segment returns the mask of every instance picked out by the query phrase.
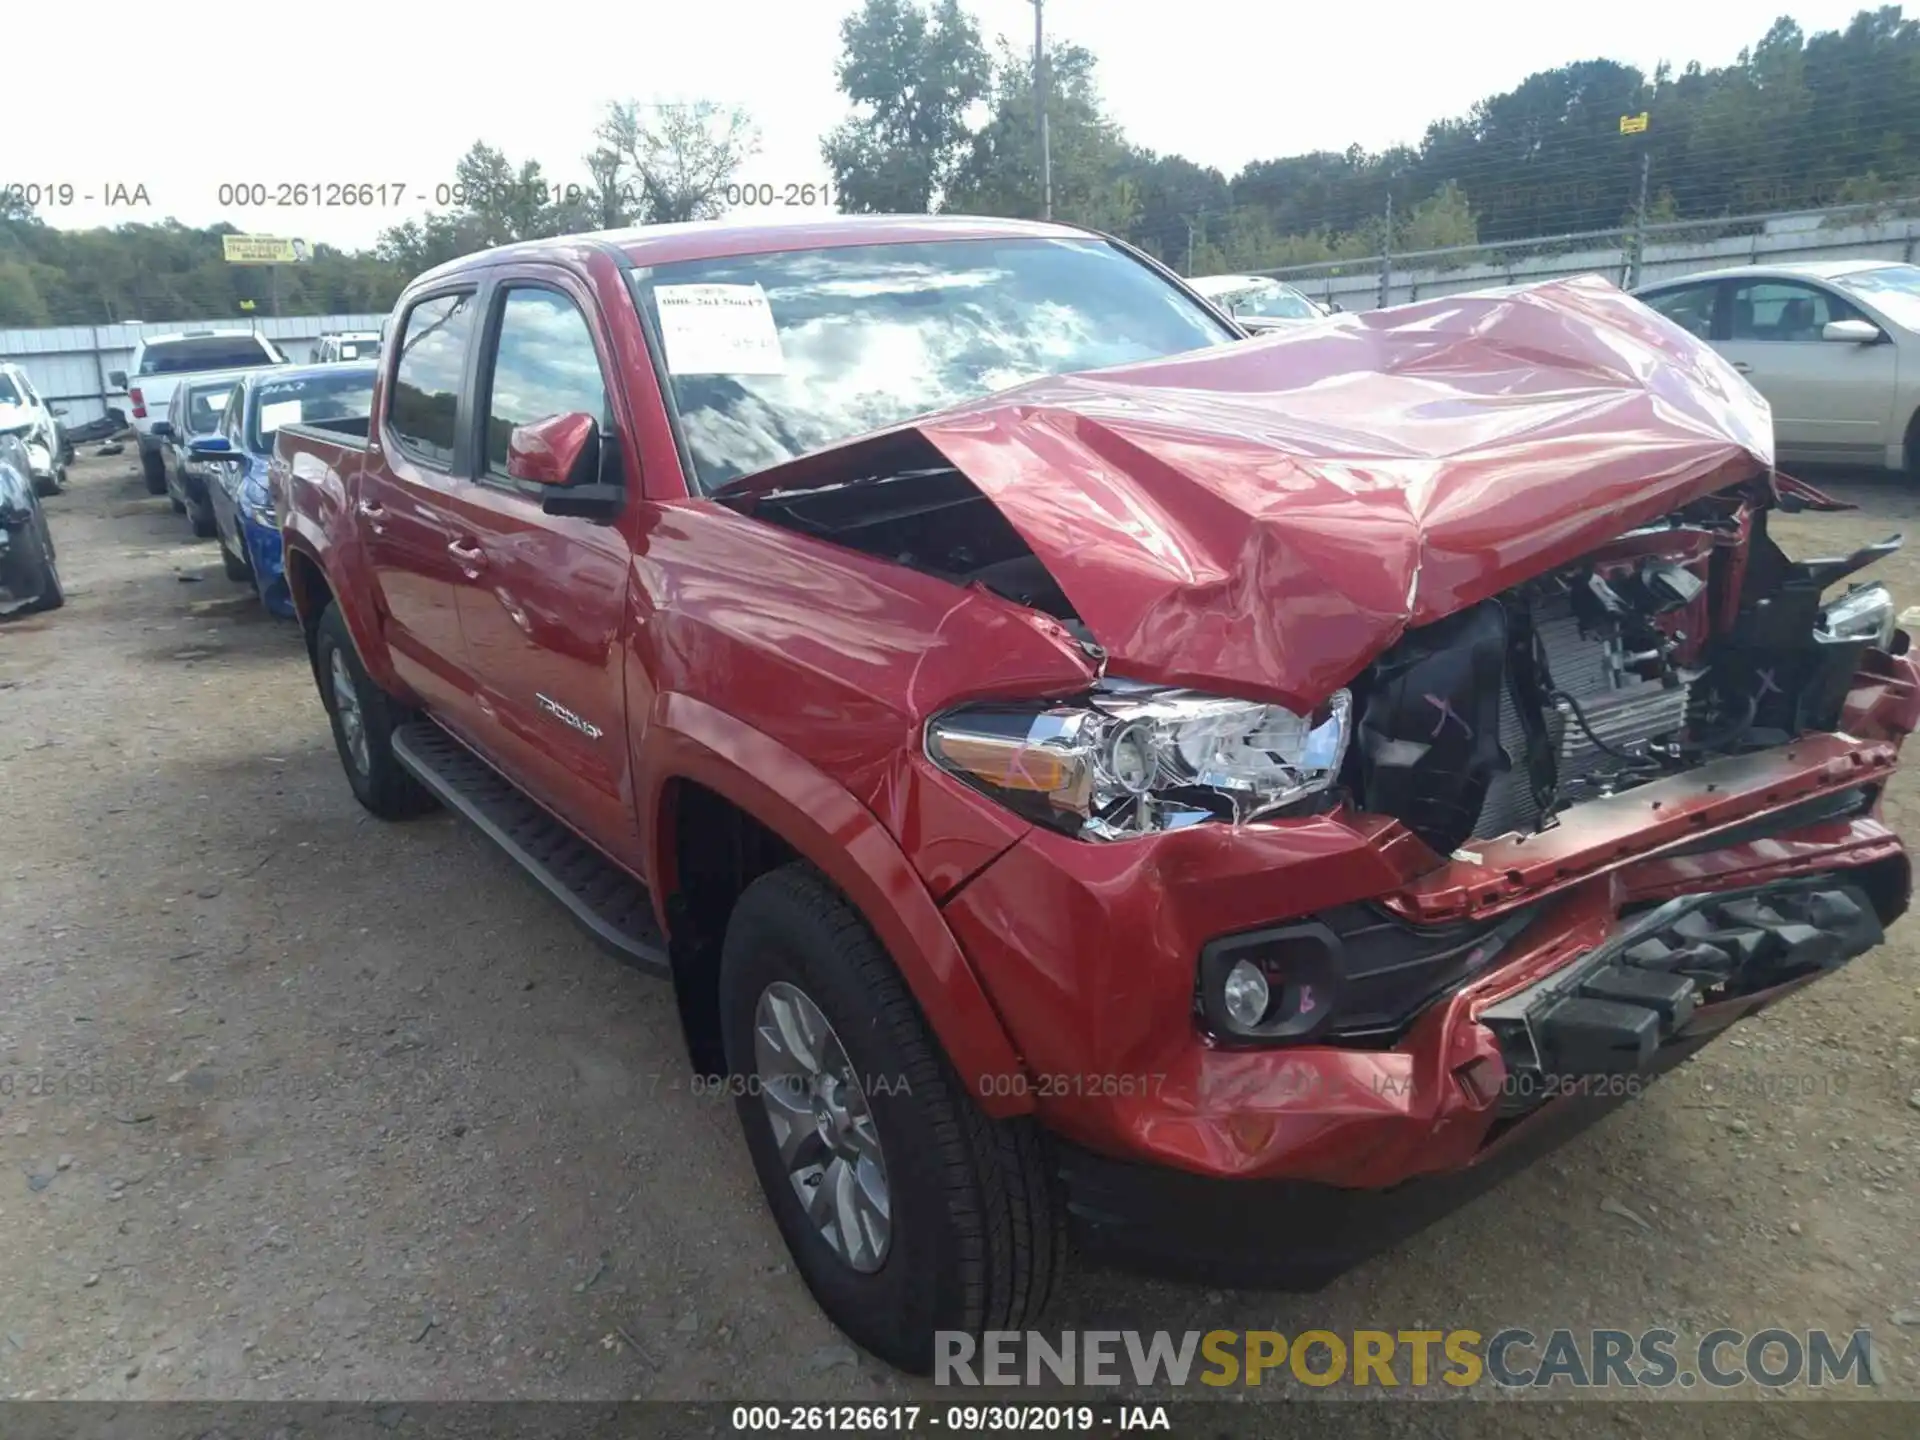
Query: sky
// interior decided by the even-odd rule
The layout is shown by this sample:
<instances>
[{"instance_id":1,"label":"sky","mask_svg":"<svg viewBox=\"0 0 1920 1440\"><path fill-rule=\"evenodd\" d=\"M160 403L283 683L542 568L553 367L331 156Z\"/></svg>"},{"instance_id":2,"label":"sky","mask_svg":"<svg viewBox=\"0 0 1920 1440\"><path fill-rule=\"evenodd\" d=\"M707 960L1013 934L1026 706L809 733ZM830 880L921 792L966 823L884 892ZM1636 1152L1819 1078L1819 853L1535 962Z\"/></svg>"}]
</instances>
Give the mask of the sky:
<instances>
[{"instance_id":1,"label":"sky","mask_svg":"<svg viewBox=\"0 0 1920 1440\"><path fill-rule=\"evenodd\" d=\"M41 187L41 218L63 227L174 219L361 248L386 227L428 210L469 145L482 138L516 162L538 159L550 180L582 182L593 130L611 101L713 101L745 107L759 129L760 149L738 178L785 189L828 180L818 139L848 111L834 83L840 20L858 0L646 0L620 7L597 0L541 0L450 12L416 0L328 0L322 5L240 7L209 0L101 0L80 10L36 3L11 7L8 52L37 62L11 65L1 106L11 119L0 184ZM1650 71L1660 61L1726 64L1787 12L1808 32L1843 27L1860 4L1818 0L1716 0L1711 6L1662 0L1614 0L1605 6L1543 5L1537 0L1457 0L1451 5L1293 5L1264 0L1192 0L1181 6L1125 0L1045 0L1048 33L1092 49L1110 112L1134 143L1234 172L1249 161L1315 150L1417 143L1429 121L1464 113L1477 99L1572 60L1606 56ZM965 0L985 35L1031 48L1034 9L1028 0ZM375 188L369 207L281 203L347 183Z\"/></svg>"}]
</instances>

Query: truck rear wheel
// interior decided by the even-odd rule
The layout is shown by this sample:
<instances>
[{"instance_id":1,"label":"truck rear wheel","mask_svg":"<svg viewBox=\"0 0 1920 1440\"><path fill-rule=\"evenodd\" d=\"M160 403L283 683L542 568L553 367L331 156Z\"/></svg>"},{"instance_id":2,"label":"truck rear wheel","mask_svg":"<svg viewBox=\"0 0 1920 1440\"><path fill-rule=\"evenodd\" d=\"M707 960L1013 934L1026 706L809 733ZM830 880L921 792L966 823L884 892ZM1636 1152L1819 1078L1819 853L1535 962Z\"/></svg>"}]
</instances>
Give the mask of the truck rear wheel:
<instances>
[{"instance_id":1,"label":"truck rear wheel","mask_svg":"<svg viewBox=\"0 0 1920 1440\"><path fill-rule=\"evenodd\" d=\"M139 453L146 489L149 494L159 495L167 493L166 476L164 462L160 454L155 450L141 448Z\"/></svg>"},{"instance_id":2,"label":"truck rear wheel","mask_svg":"<svg viewBox=\"0 0 1920 1440\"><path fill-rule=\"evenodd\" d=\"M410 818L434 807L434 800L394 756L391 744L392 731L405 719L404 709L372 682L359 659L351 634L336 604L329 604L318 624L315 641L315 674L340 757L356 798L374 815L391 820Z\"/></svg>"},{"instance_id":3,"label":"truck rear wheel","mask_svg":"<svg viewBox=\"0 0 1920 1440\"><path fill-rule=\"evenodd\" d=\"M924 1375L934 1368L936 1332L1023 1328L1044 1307L1064 1258L1063 1213L1057 1203L1040 1133L1028 1121L995 1122L977 1108L946 1061L894 965L857 911L809 866L792 864L754 880L735 905L722 948L720 1002L730 1086L763 1191L800 1274L830 1319L860 1346L899 1368Z\"/></svg>"}]
</instances>

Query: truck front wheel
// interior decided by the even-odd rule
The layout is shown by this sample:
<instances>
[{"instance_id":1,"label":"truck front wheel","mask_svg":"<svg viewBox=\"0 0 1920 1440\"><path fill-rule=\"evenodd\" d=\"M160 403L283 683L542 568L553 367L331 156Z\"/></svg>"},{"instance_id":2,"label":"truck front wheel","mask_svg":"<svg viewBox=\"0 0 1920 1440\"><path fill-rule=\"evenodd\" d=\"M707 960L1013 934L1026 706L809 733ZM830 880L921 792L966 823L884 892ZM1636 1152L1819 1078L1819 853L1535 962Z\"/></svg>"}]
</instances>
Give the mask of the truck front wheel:
<instances>
[{"instance_id":1,"label":"truck front wheel","mask_svg":"<svg viewBox=\"0 0 1920 1440\"><path fill-rule=\"evenodd\" d=\"M1024 1328L1043 1308L1064 1258L1063 1214L1054 1194L1041 1134L1027 1121L995 1122L974 1104L938 1047L896 969L857 911L812 868L798 863L770 872L744 890L729 919L721 960L720 1001L730 1085L760 1183L799 1272L830 1319L860 1346L901 1369L924 1375L934 1370L936 1332Z\"/></svg>"},{"instance_id":2,"label":"truck front wheel","mask_svg":"<svg viewBox=\"0 0 1920 1440\"><path fill-rule=\"evenodd\" d=\"M315 673L342 763L355 795L367 809L384 820L406 819L432 808L435 801L393 755L392 732L405 718L405 711L367 676L338 605L330 603L318 624L315 641Z\"/></svg>"}]
</instances>

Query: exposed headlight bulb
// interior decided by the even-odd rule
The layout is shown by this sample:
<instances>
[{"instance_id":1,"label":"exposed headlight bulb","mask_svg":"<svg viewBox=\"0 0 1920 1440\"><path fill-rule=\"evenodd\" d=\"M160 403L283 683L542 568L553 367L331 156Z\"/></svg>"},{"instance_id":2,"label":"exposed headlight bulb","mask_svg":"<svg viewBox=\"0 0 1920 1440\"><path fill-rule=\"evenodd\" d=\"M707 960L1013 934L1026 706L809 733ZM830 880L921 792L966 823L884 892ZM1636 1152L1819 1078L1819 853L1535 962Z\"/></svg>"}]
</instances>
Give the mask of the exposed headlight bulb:
<instances>
[{"instance_id":1,"label":"exposed headlight bulb","mask_svg":"<svg viewBox=\"0 0 1920 1440\"><path fill-rule=\"evenodd\" d=\"M1153 788L1157 770L1152 734L1148 726L1137 722L1126 725L1115 733L1108 744L1107 765L1114 780L1122 789L1137 795L1146 794Z\"/></svg>"}]
</instances>

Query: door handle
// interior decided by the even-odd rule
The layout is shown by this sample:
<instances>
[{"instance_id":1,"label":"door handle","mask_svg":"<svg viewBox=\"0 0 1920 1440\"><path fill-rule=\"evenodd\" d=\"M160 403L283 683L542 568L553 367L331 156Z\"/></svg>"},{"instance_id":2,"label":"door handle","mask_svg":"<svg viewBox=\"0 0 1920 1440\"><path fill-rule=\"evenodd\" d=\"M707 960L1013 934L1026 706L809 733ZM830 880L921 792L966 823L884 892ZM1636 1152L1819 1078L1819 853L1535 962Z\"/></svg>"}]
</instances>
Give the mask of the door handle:
<instances>
[{"instance_id":1,"label":"door handle","mask_svg":"<svg viewBox=\"0 0 1920 1440\"><path fill-rule=\"evenodd\" d=\"M447 548L470 577L474 576L487 567L487 558L484 551L478 545L459 539L448 542Z\"/></svg>"},{"instance_id":2,"label":"door handle","mask_svg":"<svg viewBox=\"0 0 1920 1440\"><path fill-rule=\"evenodd\" d=\"M363 499L356 501L355 508L357 515L366 520L372 533L376 535L382 535L386 532L383 522L387 512L383 505Z\"/></svg>"}]
</instances>

